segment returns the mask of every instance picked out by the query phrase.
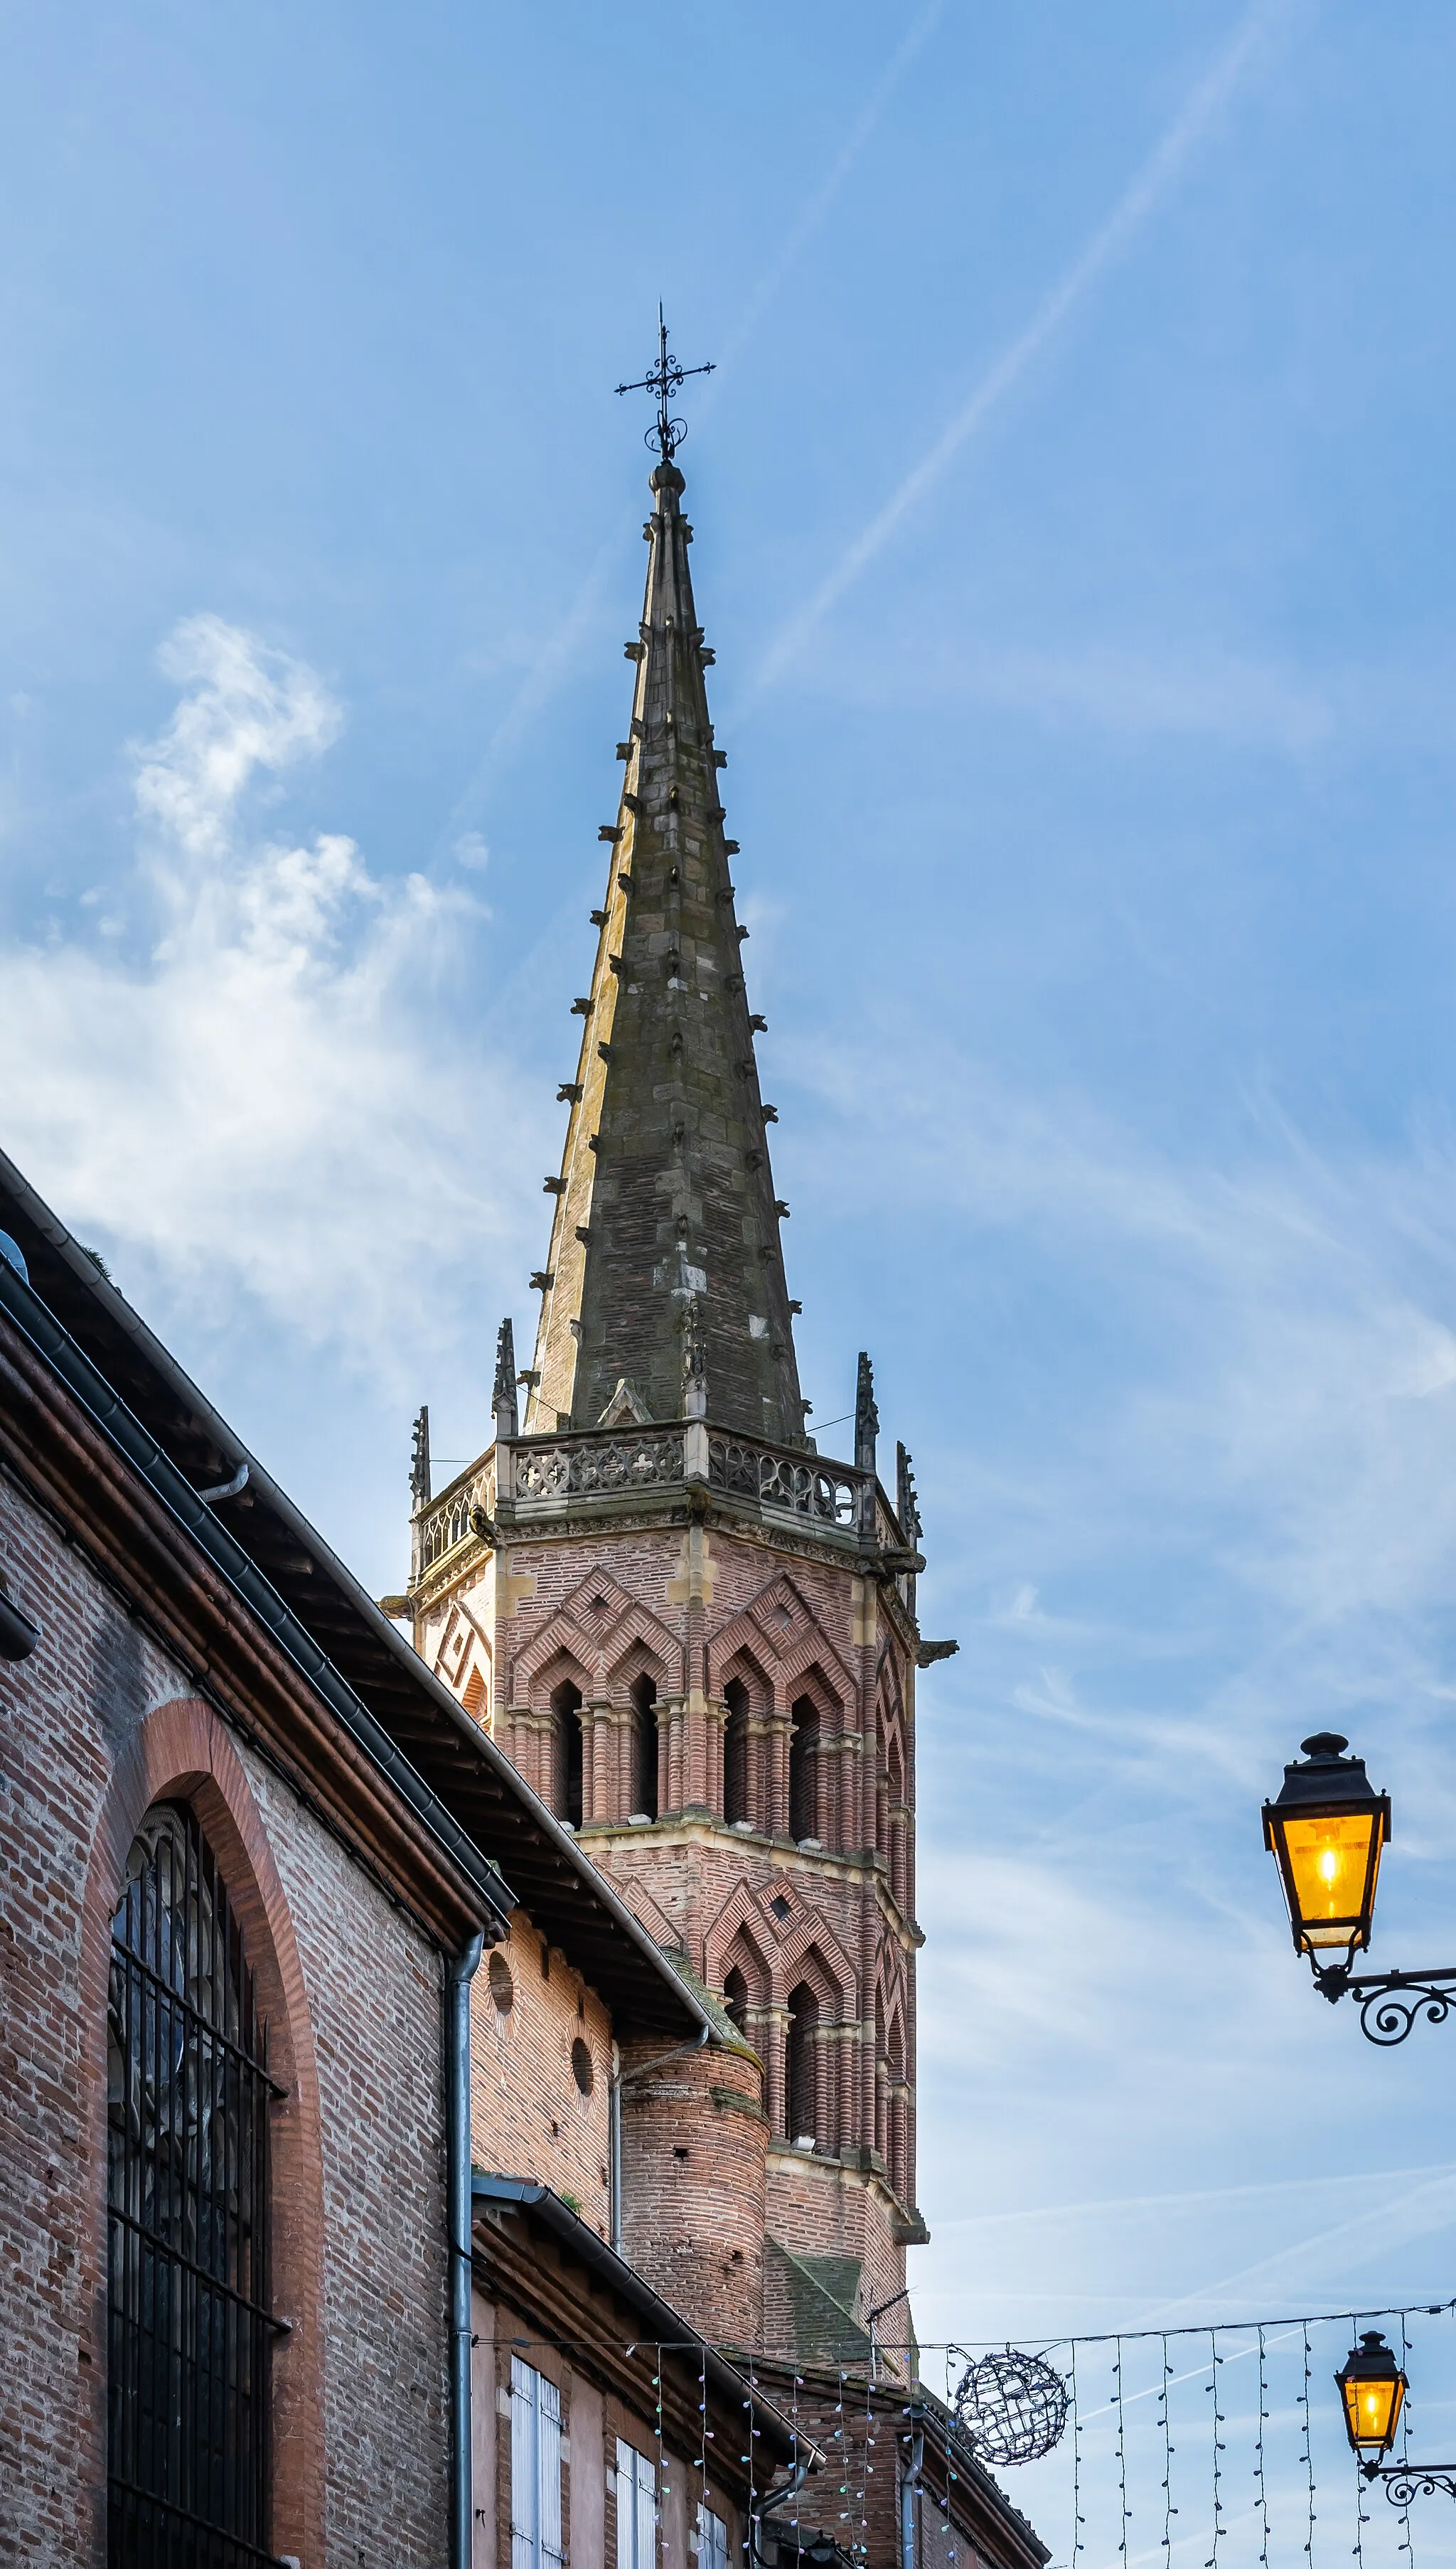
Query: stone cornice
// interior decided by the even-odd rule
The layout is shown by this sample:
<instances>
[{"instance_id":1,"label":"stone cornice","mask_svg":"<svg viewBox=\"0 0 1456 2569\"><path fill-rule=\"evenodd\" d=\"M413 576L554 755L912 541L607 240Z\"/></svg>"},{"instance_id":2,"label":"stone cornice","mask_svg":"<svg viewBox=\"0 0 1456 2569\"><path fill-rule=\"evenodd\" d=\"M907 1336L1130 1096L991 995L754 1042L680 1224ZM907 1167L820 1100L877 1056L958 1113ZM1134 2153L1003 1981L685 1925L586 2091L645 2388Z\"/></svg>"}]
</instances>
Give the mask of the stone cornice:
<instances>
[{"instance_id":1,"label":"stone cornice","mask_svg":"<svg viewBox=\"0 0 1456 2569\"><path fill-rule=\"evenodd\" d=\"M930 2235L917 2208L904 2204L889 2183L881 2162L872 2156L868 2165L851 2157L798 2149L786 2140L772 2139L768 2145L767 2162L770 2175L810 2172L813 2181L847 2183L864 2190L888 2219L898 2245L927 2245Z\"/></svg>"},{"instance_id":2,"label":"stone cornice","mask_svg":"<svg viewBox=\"0 0 1456 2569\"><path fill-rule=\"evenodd\" d=\"M916 1951L925 1942L922 1930L901 1910L889 1887L887 1859L873 1849L842 1852L802 1848L794 1841L743 1830L715 1819L711 1813L683 1812L640 1824L589 1822L576 1833L582 1846L594 1856L598 1848L645 1846L660 1851L680 1847L710 1847L725 1854L750 1854L775 1870L812 1879L873 1886L884 1923L906 1952Z\"/></svg>"}]
</instances>

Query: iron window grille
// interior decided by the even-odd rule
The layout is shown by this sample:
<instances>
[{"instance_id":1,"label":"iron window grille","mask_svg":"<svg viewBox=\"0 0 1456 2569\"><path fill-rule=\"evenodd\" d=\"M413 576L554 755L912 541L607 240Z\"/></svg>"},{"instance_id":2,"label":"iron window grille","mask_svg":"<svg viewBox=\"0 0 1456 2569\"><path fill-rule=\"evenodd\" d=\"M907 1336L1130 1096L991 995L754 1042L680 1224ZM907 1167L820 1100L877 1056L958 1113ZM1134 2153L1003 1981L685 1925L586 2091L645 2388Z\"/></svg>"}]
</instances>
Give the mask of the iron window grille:
<instances>
[{"instance_id":1,"label":"iron window grille","mask_svg":"<svg viewBox=\"0 0 1456 2569\"><path fill-rule=\"evenodd\" d=\"M189 1808L164 1803L149 1813L130 1855L123 1895L113 1921L109 2015L109 2569L250 2569L268 2561L269 2364L273 2335L268 2272L268 2107L282 2091L268 2075L266 2038L238 1926L212 1850Z\"/></svg>"}]
</instances>

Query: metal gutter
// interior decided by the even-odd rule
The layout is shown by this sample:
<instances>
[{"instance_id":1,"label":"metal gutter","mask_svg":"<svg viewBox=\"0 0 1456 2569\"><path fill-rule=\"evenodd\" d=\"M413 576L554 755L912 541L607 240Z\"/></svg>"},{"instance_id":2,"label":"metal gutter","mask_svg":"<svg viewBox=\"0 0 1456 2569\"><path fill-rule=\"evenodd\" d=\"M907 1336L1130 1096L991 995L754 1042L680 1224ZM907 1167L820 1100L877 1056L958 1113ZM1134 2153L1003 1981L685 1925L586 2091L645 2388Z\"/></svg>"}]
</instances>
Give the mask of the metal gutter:
<instances>
[{"instance_id":1,"label":"metal gutter","mask_svg":"<svg viewBox=\"0 0 1456 2569\"><path fill-rule=\"evenodd\" d=\"M0 1303L27 1341L86 1410L111 1445L143 1479L171 1517L206 1557L336 1716L498 1918L506 1922L517 1903L502 1875L406 1758L265 1578L37 1295L7 1261L0 1260Z\"/></svg>"}]
</instances>

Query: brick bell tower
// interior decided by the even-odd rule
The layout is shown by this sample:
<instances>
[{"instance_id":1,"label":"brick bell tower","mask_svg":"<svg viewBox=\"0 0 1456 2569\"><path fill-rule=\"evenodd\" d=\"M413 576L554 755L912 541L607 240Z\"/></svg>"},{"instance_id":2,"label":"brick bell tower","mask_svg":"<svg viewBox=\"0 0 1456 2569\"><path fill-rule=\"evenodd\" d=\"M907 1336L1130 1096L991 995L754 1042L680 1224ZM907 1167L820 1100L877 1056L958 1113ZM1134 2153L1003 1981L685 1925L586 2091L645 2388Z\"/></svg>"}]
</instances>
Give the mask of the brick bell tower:
<instances>
[{"instance_id":1,"label":"brick bell tower","mask_svg":"<svg viewBox=\"0 0 1456 2569\"><path fill-rule=\"evenodd\" d=\"M722 2043L622 2085L623 2155L636 2151L625 2251L712 2335L809 2363L863 2357L869 2313L903 2291L906 2246L927 2237L915 2206L914 1673L955 1646L921 1643L914 1609L920 1523L903 1446L891 1496L877 1478L878 1417L869 1357L860 1355L853 1462L827 1460L806 1434L767 1132L777 1113L761 1096L730 859L704 672L713 659L695 615L675 435L663 434L644 533L649 550L623 766L589 989L571 1004L581 1029L559 1174L545 1179L554 1209L533 1364L518 1375L511 1321L500 1331L493 1448L440 1492L430 1492L427 1417L417 1432L410 1600L417 1647L583 1845L656 1942L722 2002ZM904 2308L882 2333L906 2340Z\"/></svg>"}]
</instances>

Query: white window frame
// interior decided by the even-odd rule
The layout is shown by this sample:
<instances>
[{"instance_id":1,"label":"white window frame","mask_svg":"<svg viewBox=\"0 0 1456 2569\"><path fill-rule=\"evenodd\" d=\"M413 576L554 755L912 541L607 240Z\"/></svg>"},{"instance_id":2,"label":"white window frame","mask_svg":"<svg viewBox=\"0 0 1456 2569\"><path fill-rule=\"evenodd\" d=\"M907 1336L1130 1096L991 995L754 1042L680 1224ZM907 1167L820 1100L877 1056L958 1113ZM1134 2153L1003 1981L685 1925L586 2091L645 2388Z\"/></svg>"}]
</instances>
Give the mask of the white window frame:
<instances>
[{"instance_id":1,"label":"white window frame","mask_svg":"<svg viewBox=\"0 0 1456 2569\"><path fill-rule=\"evenodd\" d=\"M512 2446L511 2502L512 2569L562 2569L561 2508L561 2440L559 2394L556 2384L513 2356L511 2390Z\"/></svg>"},{"instance_id":2,"label":"white window frame","mask_svg":"<svg viewBox=\"0 0 1456 2569\"><path fill-rule=\"evenodd\" d=\"M651 2458L619 2437L616 2446L616 2569L656 2569L657 2496L655 2466Z\"/></svg>"},{"instance_id":3,"label":"white window frame","mask_svg":"<svg viewBox=\"0 0 1456 2569\"><path fill-rule=\"evenodd\" d=\"M696 2544L698 2569L728 2569L728 2525L726 2520L700 2499L697 2506L696 2527Z\"/></svg>"}]
</instances>

